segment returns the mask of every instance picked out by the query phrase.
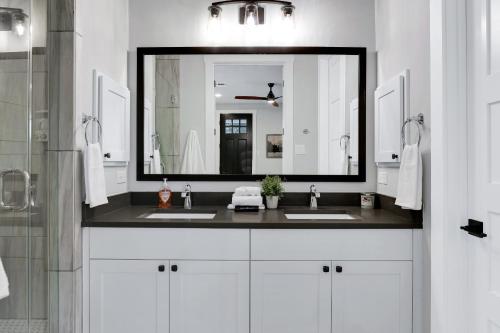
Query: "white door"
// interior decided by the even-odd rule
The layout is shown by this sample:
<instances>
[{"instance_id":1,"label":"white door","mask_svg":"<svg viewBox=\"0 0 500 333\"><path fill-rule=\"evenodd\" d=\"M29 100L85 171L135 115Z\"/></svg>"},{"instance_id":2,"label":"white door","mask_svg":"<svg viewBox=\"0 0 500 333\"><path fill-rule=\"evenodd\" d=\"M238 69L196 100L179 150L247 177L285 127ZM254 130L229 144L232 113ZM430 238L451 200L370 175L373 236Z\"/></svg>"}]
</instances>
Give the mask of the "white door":
<instances>
[{"instance_id":1,"label":"white door","mask_svg":"<svg viewBox=\"0 0 500 333\"><path fill-rule=\"evenodd\" d=\"M170 301L171 317L170 333L249 333L249 261L176 261L171 263L171 297Z\"/></svg>"},{"instance_id":2,"label":"white door","mask_svg":"<svg viewBox=\"0 0 500 333\"><path fill-rule=\"evenodd\" d=\"M333 333L412 333L412 263L408 261L344 261L333 263L332 314Z\"/></svg>"},{"instance_id":3,"label":"white door","mask_svg":"<svg viewBox=\"0 0 500 333\"><path fill-rule=\"evenodd\" d=\"M299 261L268 261L264 262L251 262L251 333L330 333L331 327L331 274L330 270L331 262Z\"/></svg>"},{"instance_id":4,"label":"white door","mask_svg":"<svg viewBox=\"0 0 500 333\"><path fill-rule=\"evenodd\" d=\"M92 260L90 264L90 333L161 333L168 332L169 326L169 279L168 262L144 260Z\"/></svg>"},{"instance_id":5,"label":"white door","mask_svg":"<svg viewBox=\"0 0 500 333\"><path fill-rule=\"evenodd\" d=\"M469 96L468 113L469 135L469 157L469 217L484 223L484 231L488 237L481 238L470 235L466 237L469 255L469 298L467 303L470 320L469 333L500 333L500 0L469 0L467 13L468 35L468 82Z\"/></svg>"}]
</instances>

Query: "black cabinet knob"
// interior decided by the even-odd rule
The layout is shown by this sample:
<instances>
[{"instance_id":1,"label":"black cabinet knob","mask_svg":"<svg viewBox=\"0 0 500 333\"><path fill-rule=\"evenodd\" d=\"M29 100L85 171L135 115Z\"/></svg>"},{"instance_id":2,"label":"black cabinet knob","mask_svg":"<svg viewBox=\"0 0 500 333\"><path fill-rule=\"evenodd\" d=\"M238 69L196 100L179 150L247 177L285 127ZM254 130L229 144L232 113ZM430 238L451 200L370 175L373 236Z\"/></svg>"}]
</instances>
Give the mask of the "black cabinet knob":
<instances>
[{"instance_id":1,"label":"black cabinet knob","mask_svg":"<svg viewBox=\"0 0 500 333\"><path fill-rule=\"evenodd\" d=\"M171 268L172 273L173 272L177 272L178 270L178 266L176 265L172 265Z\"/></svg>"},{"instance_id":2,"label":"black cabinet knob","mask_svg":"<svg viewBox=\"0 0 500 333\"><path fill-rule=\"evenodd\" d=\"M110 153L106 153L105 155L104 153L104 157L109 158L111 158L111 154Z\"/></svg>"},{"instance_id":3,"label":"black cabinet knob","mask_svg":"<svg viewBox=\"0 0 500 333\"><path fill-rule=\"evenodd\" d=\"M394 160L399 158L400 157L396 154L392 154L392 159Z\"/></svg>"},{"instance_id":4,"label":"black cabinet knob","mask_svg":"<svg viewBox=\"0 0 500 333\"><path fill-rule=\"evenodd\" d=\"M342 273L343 269L342 266L336 266L336 272L338 273Z\"/></svg>"},{"instance_id":5,"label":"black cabinet knob","mask_svg":"<svg viewBox=\"0 0 500 333\"><path fill-rule=\"evenodd\" d=\"M330 267L328 266L323 266L323 272L326 273L330 272Z\"/></svg>"},{"instance_id":6,"label":"black cabinet knob","mask_svg":"<svg viewBox=\"0 0 500 333\"><path fill-rule=\"evenodd\" d=\"M158 268L159 273L160 272L164 272L165 270L165 266L163 265L159 265Z\"/></svg>"}]
</instances>

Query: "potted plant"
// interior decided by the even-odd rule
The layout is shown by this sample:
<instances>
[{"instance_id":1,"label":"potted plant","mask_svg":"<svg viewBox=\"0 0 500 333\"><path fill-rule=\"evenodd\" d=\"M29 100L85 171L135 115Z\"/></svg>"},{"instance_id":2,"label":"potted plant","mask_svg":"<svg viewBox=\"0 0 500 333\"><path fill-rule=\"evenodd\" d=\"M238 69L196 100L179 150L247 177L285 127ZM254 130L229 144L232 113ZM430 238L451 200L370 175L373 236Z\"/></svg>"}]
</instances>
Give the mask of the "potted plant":
<instances>
[{"instance_id":1,"label":"potted plant","mask_svg":"<svg viewBox=\"0 0 500 333\"><path fill-rule=\"evenodd\" d=\"M281 197L284 190L280 176L266 176L266 178L262 181L261 186L263 195L266 197L266 205L268 209L276 209L278 205L279 198Z\"/></svg>"}]
</instances>

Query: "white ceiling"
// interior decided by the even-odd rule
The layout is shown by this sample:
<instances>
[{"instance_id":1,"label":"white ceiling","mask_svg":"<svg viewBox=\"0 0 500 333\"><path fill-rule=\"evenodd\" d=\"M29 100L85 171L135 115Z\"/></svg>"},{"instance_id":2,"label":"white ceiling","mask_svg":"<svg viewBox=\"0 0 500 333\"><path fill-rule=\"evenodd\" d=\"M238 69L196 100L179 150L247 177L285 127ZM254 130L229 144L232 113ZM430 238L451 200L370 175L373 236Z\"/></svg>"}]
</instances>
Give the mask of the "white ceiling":
<instances>
[{"instance_id":1,"label":"white ceiling","mask_svg":"<svg viewBox=\"0 0 500 333\"><path fill-rule=\"evenodd\" d=\"M274 65L215 65L215 80L219 83L225 83L225 86L215 88L215 93L223 95L215 100L218 106L240 105L262 105L262 107L272 107L265 101L235 100L234 97L238 95L253 96L261 96L265 97L269 92L268 82L277 83L273 89L275 96L282 96L282 90L283 82L282 75L283 67Z\"/></svg>"}]
</instances>

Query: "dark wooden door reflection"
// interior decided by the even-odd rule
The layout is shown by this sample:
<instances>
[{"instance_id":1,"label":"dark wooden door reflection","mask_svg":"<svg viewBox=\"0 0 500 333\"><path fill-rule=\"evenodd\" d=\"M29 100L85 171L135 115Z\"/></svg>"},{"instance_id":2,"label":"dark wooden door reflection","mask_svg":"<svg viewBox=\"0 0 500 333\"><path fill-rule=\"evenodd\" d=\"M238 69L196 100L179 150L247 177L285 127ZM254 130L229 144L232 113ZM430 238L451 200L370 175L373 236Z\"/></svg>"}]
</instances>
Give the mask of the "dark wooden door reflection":
<instances>
[{"instance_id":1,"label":"dark wooden door reflection","mask_svg":"<svg viewBox=\"0 0 500 333\"><path fill-rule=\"evenodd\" d=\"M220 114L220 174L252 175L252 146L253 142L252 133L252 114Z\"/></svg>"}]
</instances>

